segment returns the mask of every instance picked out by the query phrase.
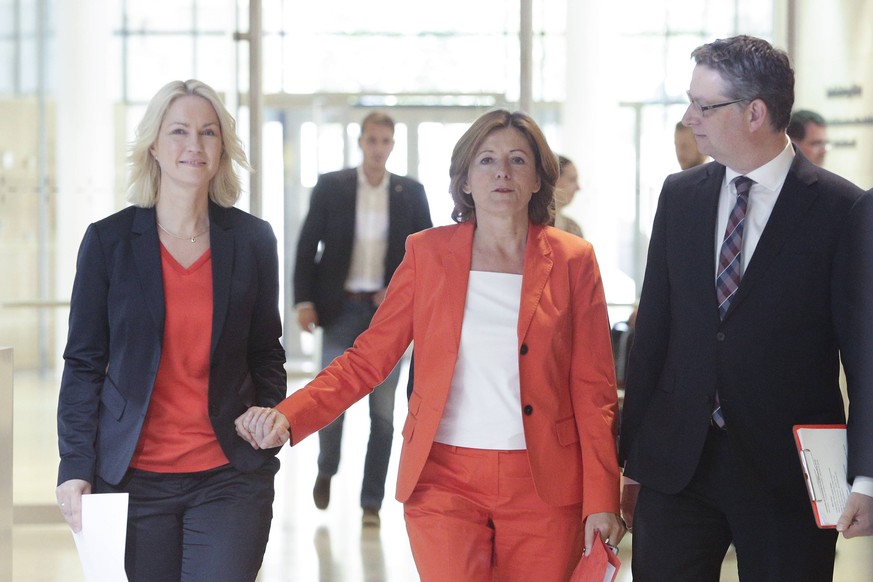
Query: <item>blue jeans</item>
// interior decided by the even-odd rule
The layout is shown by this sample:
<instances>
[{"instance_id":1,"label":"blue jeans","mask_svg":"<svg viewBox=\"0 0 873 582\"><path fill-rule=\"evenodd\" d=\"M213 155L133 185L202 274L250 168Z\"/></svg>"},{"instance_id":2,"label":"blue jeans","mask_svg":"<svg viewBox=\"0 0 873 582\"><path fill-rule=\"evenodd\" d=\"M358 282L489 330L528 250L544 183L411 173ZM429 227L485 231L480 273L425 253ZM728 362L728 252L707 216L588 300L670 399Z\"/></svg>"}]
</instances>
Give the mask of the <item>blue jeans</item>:
<instances>
[{"instance_id":1,"label":"blue jeans","mask_svg":"<svg viewBox=\"0 0 873 582\"><path fill-rule=\"evenodd\" d=\"M386 479L393 438L393 421L395 392L399 376L398 364L383 383L376 387L369 396L370 432L365 461L360 506L368 508L380 508L384 497ZM375 306L365 302L346 300L339 316L330 325L323 327L322 368L327 366L353 344L358 335L367 328L376 310ZM318 470L320 475L333 476L337 473L340 459L344 414L319 431L320 452L318 459Z\"/></svg>"}]
</instances>

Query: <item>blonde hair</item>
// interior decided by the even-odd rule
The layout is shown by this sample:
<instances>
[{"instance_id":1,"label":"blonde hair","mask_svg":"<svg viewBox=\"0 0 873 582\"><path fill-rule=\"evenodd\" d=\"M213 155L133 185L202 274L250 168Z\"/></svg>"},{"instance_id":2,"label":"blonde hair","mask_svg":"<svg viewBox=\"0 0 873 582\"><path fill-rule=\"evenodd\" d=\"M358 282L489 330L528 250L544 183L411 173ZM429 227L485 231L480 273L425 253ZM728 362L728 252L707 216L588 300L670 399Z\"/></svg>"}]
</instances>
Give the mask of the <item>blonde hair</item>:
<instances>
[{"instance_id":1,"label":"blonde hair","mask_svg":"<svg viewBox=\"0 0 873 582\"><path fill-rule=\"evenodd\" d=\"M185 96L196 96L208 100L218 117L223 146L218 171L209 184L209 198L222 207L232 207L239 198L241 187L240 179L234 167L234 162L243 169L250 170L241 140L237 134L235 121L213 88L200 81L194 79L186 81L173 81L161 88L150 101L144 115L137 128L135 139L130 146L128 156L129 174L127 188L127 199L134 205L141 207L153 207L158 200L161 178L161 169L149 150L157 140L163 119L168 109L177 98Z\"/></svg>"}]
</instances>

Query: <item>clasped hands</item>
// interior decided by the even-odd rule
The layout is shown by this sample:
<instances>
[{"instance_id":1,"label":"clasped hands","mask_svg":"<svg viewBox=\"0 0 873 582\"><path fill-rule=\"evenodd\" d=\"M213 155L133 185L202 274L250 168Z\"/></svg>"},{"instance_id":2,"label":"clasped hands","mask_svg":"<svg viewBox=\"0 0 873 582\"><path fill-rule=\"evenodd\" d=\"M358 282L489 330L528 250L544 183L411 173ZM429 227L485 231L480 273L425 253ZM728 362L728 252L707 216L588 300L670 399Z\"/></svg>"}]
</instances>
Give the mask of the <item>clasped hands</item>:
<instances>
[{"instance_id":1,"label":"clasped hands","mask_svg":"<svg viewBox=\"0 0 873 582\"><path fill-rule=\"evenodd\" d=\"M273 408L253 406L237 418L234 423L237 434L246 441L255 449L264 449L278 447L283 445L290 440L290 424L287 418L280 412Z\"/></svg>"}]
</instances>

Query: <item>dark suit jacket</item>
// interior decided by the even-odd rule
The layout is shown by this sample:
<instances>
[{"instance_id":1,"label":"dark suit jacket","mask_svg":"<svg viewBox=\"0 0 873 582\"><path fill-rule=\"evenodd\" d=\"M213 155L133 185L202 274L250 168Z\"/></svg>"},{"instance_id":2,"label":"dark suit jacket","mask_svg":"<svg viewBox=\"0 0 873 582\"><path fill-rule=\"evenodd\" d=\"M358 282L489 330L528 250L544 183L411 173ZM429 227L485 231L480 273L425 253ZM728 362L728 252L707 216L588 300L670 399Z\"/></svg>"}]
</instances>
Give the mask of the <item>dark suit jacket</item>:
<instances>
[{"instance_id":1,"label":"dark suit jacket","mask_svg":"<svg viewBox=\"0 0 873 582\"><path fill-rule=\"evenodd\" d=\"M715 228L717 201L726 168L714 162L666 178L654 223L629 366L621 427L620 459L626 462L625 474L652 488L671 495L686 487L696 469L707 434L716 390L726 417L729 437L746 477L782 498L808 503L791 427L799 423L843 423L844 411L839 385L840 356L845 366L851 407L849 418L849 476L873 476L873 239L873 198L840 177L817 167L798 153L724 321L718 316L715 288Z\"/></svg>"},{"instance_id":2,"label":"dark suit jacket","mask_svg":"<svg viewBox=\"0 0 873 582\"><path fill-rule=\"evenodd\" d=\"M357 169L353 168L321 175L312 192L309 211L302 227L298 243L294 276L295 303L310 301L314 303L321 325L329 324L339 312L344 298L344 287L349 271L355 233L356 215ZM403 258L406 236L432 226L428 203L423 186L418 182L409 178L390 174L388 246L384 260L385 288Z\"/></svg>"},{"instance_id":3,"label":"dark suit jacket","mask_svg":"<svg viewBox=\"0 0 873 582\"><path fill-rule=\"evenodd\" d=\"M110 484L117 484L126 472L139 439L161 357L164 326L164 302L161 261L154 208L129 207L88 227L81 246L72 294L67 347L58 408L58 429L60 454L59 483L74 478L94 483L95 474ZM213 283L213 327L202 331L212 337L209 385L209 416L222 449L232 465L243 471L255 470L275 451L257 451L235 434L233 420L251 405L274 406L286 393L285 354L279 341L281 326L278 309L278 264L276 239L268 223L234 208L225 208L209 203Z\"/></svg>"}]
</instances>

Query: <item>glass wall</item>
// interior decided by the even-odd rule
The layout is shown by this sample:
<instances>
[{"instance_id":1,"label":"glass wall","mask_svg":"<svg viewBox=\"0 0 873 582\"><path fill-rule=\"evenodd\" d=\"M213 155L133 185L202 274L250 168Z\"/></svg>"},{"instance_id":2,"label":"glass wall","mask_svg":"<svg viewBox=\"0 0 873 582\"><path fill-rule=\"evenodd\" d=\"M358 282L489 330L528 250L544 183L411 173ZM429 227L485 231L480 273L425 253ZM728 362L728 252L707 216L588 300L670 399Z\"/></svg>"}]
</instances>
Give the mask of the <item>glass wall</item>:
<instances>
[{"instance_id":1,"label":"glass wall","mask_svg":"<svg viewBox=\"0 0 873 582\"><path fill-rule=\"evenodd\" d=\"M641 226L647 236L661 186L668 172L680 170L672 147L674 126L682 119L687 103L685 95L693 66L690 55L694 48L713 39L728 37L739 33L762 37L772 41L774 13L772 4L741 0L726 2L691 0L662 0L636 3L635 10L629 11L626 32L621 35L621 53L618 58L629 65L623 69L632 73L615 77L620 104L626 109L625 124L628 139L638 132L628 143L639 142L641 195ZM639 109L639 120L634 118Z\"/></svg>"},{"instance_id":2,"label":"glass wall","mask_svg":"<svg viewBox=\"0 0 873 582\"><path fill-rule=\"evenodd\" d=\"M353 0L263 0L263 91L265 99L263 207L282 241L285 258L296 242L295 228L306 209L309 189L318 173L357 163L356 125L371 107L389 108L398 120L398 144L389 169L419 177L429 190L435 223L446 223L450 207L446 193L448 158L453 142L477 115L492 106L516 107L521 93L520 50L530 46L532 111L557 151L568 153L584 138L604 157L593 157L582 169L583 191L568 211L580 222L616 284L606 288L612 303L632 303L655 201L665 174L676 170L671 130L684 111L683 99L691 68L688 56L692 48L716 37L742 32L771 38L774 16L771 4L740 0L635 0L617 3L530 0L533 26L531 38L520 37L522 3L503 0L444 0L435 4L392 0L365 3ZM248 0L77 0L74 7L51 0L0 0L0 261L16 275L0 279L0 344L15 345L17 367L37 368L58 363L66 315L63 305L69 295L71 259L83 231L77 224L61 235L71 203L82 219L94 220L123 203L124 153L149 97L169 79L201 78L219 90L238 119L240 134L248 140ZM63 108L76 77L57 69L60 58L89 36L105 34L105 68L86 90L110 103L98 119L101 128L76 127L75 113ZM88 179L58 177L56 158L78 154L75 162L112 175L113 195L101 204L77 204L68 197L91 191ZM65 14L81 7L102 12L110 30L84 25L71 31ZM100 132L113 136L111 158L89 154ZM580 118L566 114L590 99L607 106ZM590 55L578 55L578 39L595 36L604 41ZM579 74L578 62L597 59L596 74ZM591 131L598 115L607 130Z\"/></svg>"}]
</instances>

